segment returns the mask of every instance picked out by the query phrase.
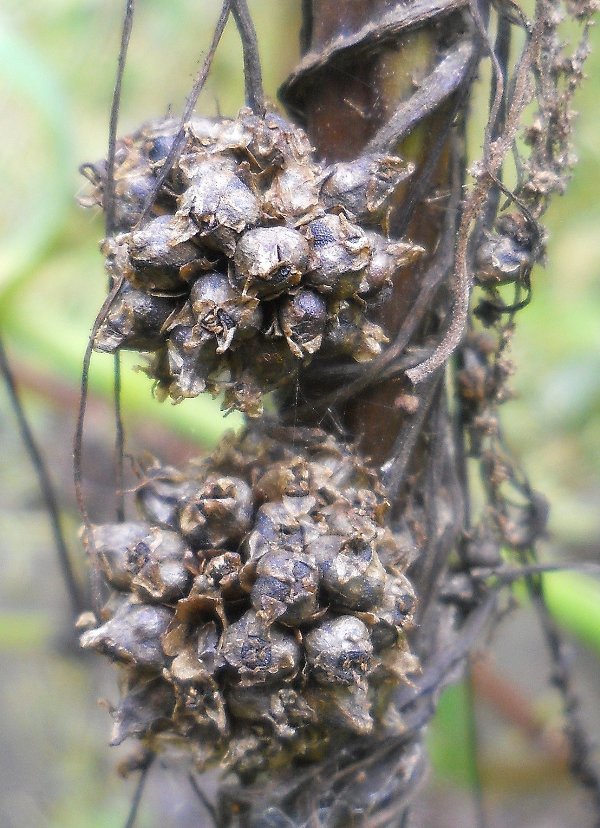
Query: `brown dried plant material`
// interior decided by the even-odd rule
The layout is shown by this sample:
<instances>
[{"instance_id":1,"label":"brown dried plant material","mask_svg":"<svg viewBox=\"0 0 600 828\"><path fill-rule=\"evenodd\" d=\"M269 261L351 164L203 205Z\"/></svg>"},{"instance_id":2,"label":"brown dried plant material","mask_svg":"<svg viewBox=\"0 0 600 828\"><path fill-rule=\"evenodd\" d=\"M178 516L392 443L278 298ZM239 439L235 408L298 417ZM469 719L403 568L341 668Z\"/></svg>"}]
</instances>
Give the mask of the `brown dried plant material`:
<instances>
[{"instance_id":1,"label":"brown dried plant material","mask_svg":"<svg viewBox=\"0 0 600 828\"><path fill-rule=\"evenodd\" d=\"M383 301L395 272L423 254L422 248L407 241L390 240L373 228L367 232L355 222L376 223L395 187L412 174L414 166L393 155L371 154L358 162L328 167L316 161L304 131L271 112L263 118L244 108L236 119L192 118L185 126L185 144L155 199L148 220L139 227L144 201L152 190L178 129L173 119L148 123L118 143L115 172L115 233L101 244L110 277L122 284L95 337L95 349L107 352L131 349L155 354L145 370L156 381L159 396L180 400L207 391L224 396L224 406L256 417L262 412L262 394L290 384L316 353L324 360L346 357L364 363L378 354L385 339L381 327L368 319L369 310ZM83 205L104 205L107 166L103 161L81 168L95 188Z\"/></svg>"},{"instance_id":2,"label":"brown dried plant material","mask_svg":"<svg viewBox=\"0 0 600 828\"><path fill-rule=\"evenodd\" d=\"M198 767L220 763L250 777L281 761L281 756L310 758L314 745L342 742L359 733L397 734L401 721L386 711L390 687L409 682L419 665L407 648L406 635L412 624L416 598L404 573L407 563L403 541L388 528L386 493L375 475L349 446L318 429L289 429L267 423L237 436L227 435L211 456L178 471L145 457L139 469L138 505L144 520L94 526L90 537L110 594L99 619L86 617L82 646L100 651L120 666L123 698L112 710L115 744L132 735L153 750L168 753L174 745L188 752Z\"/></svg>"}]
</instances>

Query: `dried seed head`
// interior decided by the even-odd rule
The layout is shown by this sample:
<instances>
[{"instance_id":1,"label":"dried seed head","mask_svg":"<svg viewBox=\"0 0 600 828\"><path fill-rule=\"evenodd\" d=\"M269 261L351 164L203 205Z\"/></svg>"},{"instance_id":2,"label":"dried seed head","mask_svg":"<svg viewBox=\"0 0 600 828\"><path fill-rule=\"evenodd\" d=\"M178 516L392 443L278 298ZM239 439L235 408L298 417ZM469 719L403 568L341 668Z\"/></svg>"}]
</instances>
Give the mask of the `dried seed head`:
<instances>
[{"instance_id":1,"label":"dried seed head","mask_svg":"<svg viewBox=\"0 0 600 828\"><path fill-rule=\"evenodd\" d=\"M236 286L246 292L264 299L275 298L299 283L302 276L308 268L309 260L309 245L303 235L297 231L286 227L269 227L250 230L244 234L237 246L234 258L235 270L233 276Z\"/></svg>"},{"instance_id":2,"label":"dried seed head","mask_svg":"<svg viewBox=\"0 0 600 828\"><path fill-rule=\"evenodd\" d=\"M387 733L398 723L388 710L392 689L419 668L405 640L414 612L414 594L403 573L408 561L406 541L386 524L387 502L378 476L364 464L351 447L316 429L283 427L272 422L238 436L228 435L213 454L178 471L146 458L139 467L138 501L147 520L93 528L94 547L111 593L98 627L82 634L82 644L107 654L124 670L123 699L115 714L115 740L134 734L157 750L186 749L199 765L223 763L248 776L284 760L318 758L311 747L348 734ZM139 689L146 683L153 688L146 695Z\"/></svg>"},{"instance_id":3,"label":"dried seed head","mask_svg":"<svg viewBox=\"0 0 600 828\"><path fill-rule=\"evenodd\" d=\"M374 217L383 207L391 188L407 174L408 166L393 156L368 156L355 163L334 165L326 170L315 160L305 132L272 112L259 117L245 108L236 119L192 117L185 125L181 150L149 209L147 223L136 226L180 127L177 119L154 120L118 142L114 171L116 228L102 246L111 279L126 279L95 340L96 349L113 352L126 348L150 351L156 354L145 371L157 384L157 396L179 400L206 392L222 396L224 410L237 409L253 417L261 415L263 395L293 382L299 370L321 351L327 359L345 355L364 362L378 355L385 340L381 329L367 320L368 308L384 300L392 271L413 259L421 249L407 243L385 241L377 232L366 232L347 217ZM95 189L83 203L103 205L107 171L106 161L82 168Z\"/></svg>"}]
</instances>

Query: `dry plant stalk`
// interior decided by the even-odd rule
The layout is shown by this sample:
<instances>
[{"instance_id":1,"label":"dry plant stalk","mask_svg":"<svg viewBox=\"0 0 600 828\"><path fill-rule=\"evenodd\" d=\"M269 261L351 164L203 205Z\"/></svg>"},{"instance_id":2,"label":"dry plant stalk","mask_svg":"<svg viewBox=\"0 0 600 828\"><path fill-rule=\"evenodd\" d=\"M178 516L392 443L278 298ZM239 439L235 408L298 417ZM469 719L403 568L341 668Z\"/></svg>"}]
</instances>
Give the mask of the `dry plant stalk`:
<instances>
[{"instance_id":1,"label":"dry plant stalk","mask_svg":"<svg viewBox=\"0 0 600 828\"><path fill-rule=\"evenodd\" d=\"M225 406L260 418L263 394L275 389L279 423L255 425L192 470L173 470L147 461L140 471L139 501L144 520L93 527L84 509L85 533L99 599L81 641L123 664L123 699L115 710L115 741L135 734L147 750L137 764L145 773L155 752L185 748L199 769L218 760L229 770L210 809L215 824L225 826L404 826L427 764L422 738L442 688L459 677L479 636L492 628L499 611L499 586L524 576L538 608L565 702L573 773L589 789L600 812L600 785L580 722L557 632L545 609L536 560L536 542L545 529L546 507L503 442L497 407L510 397L508 349L517 313L531 298L531 268L543 258L544 233L540 220L552 194L563 190L571 170L571 100L581 77L593 7L589 1L537 0L532 19L514 2L357 0L344 6L332 0L304 1L303 60L281 89L282 102L301 125L295 127L264 105L255 35L244 1L225 1L213 43L181 120L152 122L117 142L114 108L108 161L84 167L94 189L89 199L107 211L106 257L111 290L94 326L90 347L114 353L125 347L153 354L148 370L161 392L181 399L207 390L224 394ZM191 114L230 11L242 36L248 107L235 119L203 119ZM473 86L483 60L492 67L482 158L468 167L465 132ZM572 53L562 44L562 19L579 25ZM480 472L486 501L478 510L471 501L472 477ZM120 70L134 6L129 3Z\"/></svg>"}]
</instances>

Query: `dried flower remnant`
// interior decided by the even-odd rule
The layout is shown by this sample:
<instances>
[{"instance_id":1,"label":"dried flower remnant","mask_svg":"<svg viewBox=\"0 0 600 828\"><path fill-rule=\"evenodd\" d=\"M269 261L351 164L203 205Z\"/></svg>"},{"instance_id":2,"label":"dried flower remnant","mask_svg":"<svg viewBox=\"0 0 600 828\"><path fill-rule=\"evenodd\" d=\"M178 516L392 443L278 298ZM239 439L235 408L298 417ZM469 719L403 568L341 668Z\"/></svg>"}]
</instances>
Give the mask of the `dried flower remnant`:
<instances>
[{"instance_id":1,"label":"dried flower remnant","mask_svg":"<svg viewBox=\"0 0 600 828\"><path fill-rule=\"evenodd\" d=\"M171 119L149 123L119 142L115 167L116 233L101 244L111 278L125 279L96 336L95 349L109 353L128 348L154 354L146 371L157 383L159 395L179 400L205 392L224 395L224 407L259 416L264 393L290 383L315 354L326 360L345 357L362 362L377 356L386 340L381 327L368 319L369 310L387 296L394 272L422 255L423 249L407 241L389 240L372 227L366 232L359 224L375 225L396 185L413 173L413 165L395 156L372 154L358 161L328 167L316 162L304 131L271 112L263 118L244 108L236 119L192 118L186 125L184 147L155 199L146 223L138 227L144 201L157 178L179 126ZM106 174L105 161L81 168L94 187L84 205L103 205Z\"/></svg>"},{"instance_id":2,"label":"dried flower remnant","mask_svg":"<svg viewBox=\"0 0 600 828\"><path fill-rule=\"evenodd\" d=\"M364 733L392 733L380 690L407 680L419 667L405 640L412 623L415 596L405 575L406 561L402 544L387 525L385 492L375 475L349 447L318 429L287 429L268 422L239 436L227 435L211 456L178 471L144 458L137 498L143 520L97 526L92 529L93 546L111 594L95 626L82 634L82 645L104 653L121 667L123 698L111 712L115 721L114 743L133 735L155 750L185 747L198 767L220 763L249 777L281 761L281 756L310 758L313 747Z\"/></svg>"}]
</instances>

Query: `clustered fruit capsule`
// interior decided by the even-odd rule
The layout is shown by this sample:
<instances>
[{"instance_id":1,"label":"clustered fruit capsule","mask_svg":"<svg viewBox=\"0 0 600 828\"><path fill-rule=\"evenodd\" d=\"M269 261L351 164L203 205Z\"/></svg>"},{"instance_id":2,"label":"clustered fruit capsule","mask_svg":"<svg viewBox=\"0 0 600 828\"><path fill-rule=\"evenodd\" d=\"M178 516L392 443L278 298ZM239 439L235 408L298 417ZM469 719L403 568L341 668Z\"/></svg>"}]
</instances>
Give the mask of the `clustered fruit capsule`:
<instances>
[{"instance_id":1,"label":"clustered fruit capsule","mask_svg":"<svg viewBox=\"0 0 600 828\"><path fill-rule=\"evenodd\" d=\"M199 767L220 763L249 777L287 758L311 759L313 747L357 735L390 733L385 701L394 687L419 669L406 641L415 606L414 592L406 576L406 546L386 522L387 500L379 480L350 447L318 429L290 429L266 422L237 436L227 435L211 456L176 470L147 457L139 463L137 497L140 520L94 526L86 540L110 591L99 617L83 619L88 627L81 637L83 647L96 649L120 665L122 697L113 710L113 744L131 736L141 740L153 750L186 749Z\"/></svg>"},{"instance_id":2,"label":"clustered fruit capsule","mask_svg":"<svg viewBox=\"0 0 600 828\"><path fill-rule=\"evenodd\" d=\"M397 157L375 154L353 161L326 166L316 161L305 133L275 113L260 117L245 108L236 119L193 118L186 124L183 149L156 195L152 193L180 125L172 118L150 122L117 143L114 176L114 231L102 246L110 275L123 283L95 337L95 349L111 353L126 348L151 354L146 371L156 381L159 395L179 400L207 391L223 395L225 409L237 408L250 416L261 415L263 394L293 381L300 367L314 358L369 360L378 354L387 340L380 326L368 319L369 310L387 296L394 272L415 260L424 251L409 242L389 241L377 229L394 188L413 173L413 165ZM81 203L105 207L107 164L102 161L81 167L94 189ZM142 221L145 203L151 207Z\"/></svg>"}]
</instances>

